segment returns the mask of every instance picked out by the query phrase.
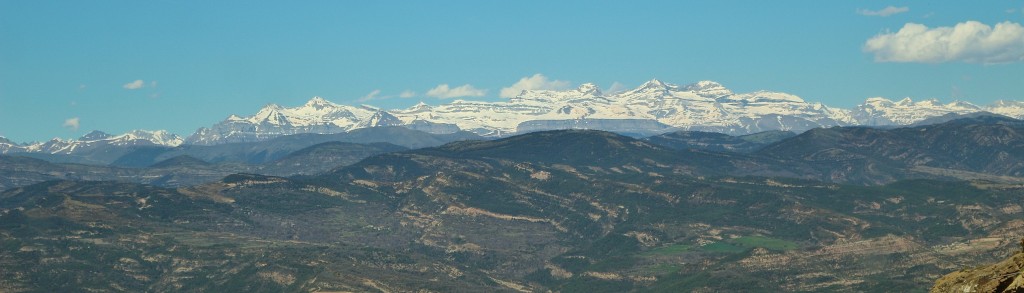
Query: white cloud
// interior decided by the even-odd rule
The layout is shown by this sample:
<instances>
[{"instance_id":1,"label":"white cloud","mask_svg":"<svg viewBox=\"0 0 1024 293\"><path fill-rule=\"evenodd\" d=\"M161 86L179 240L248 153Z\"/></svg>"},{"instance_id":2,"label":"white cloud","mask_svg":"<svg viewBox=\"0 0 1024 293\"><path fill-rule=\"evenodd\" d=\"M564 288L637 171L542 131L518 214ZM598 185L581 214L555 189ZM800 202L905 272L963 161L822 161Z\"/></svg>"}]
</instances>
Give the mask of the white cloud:
<instances>
[{"instance_id":1,"label":"white cloud","mask_svg":"<svg viewBox=\"0 0 1024 293\"><path fill-rule=\"evenodd\" d=\"M416 94L415 92L410 90L406 90L402 92L398 95L381 95L381 89L375 89L366 95L358 99L359 102L365 102L373 100L380 100L389 99L397 97L404 98L410 98L415 96Z\"/></svg>"},{"instance_id":2,"label":"white cloud","mask_svg":"<svg viewBox=\"0 0 1024 293\"><path fill-rule=\"evenodd\" d=\"M910 10L909 7L900 7L888 6L884 8L879 10L858 9L856 13L867 16L876 16L887 17L893 15L907 12Z\"/></svg>"},{"instance_id":3,"label":"white cloud","mask_svg":"<svg viewBox=\"0 0 1024 293\"><path fill-rule=\"evenodd\" d=\"M372 100L377 99L382 90L376 89L375 89L368 94L358 99L359 102L364 102Z\"/></svg>"},{"instance_id":4,"label":"white cloud","mask_svg":"<svg viewBox=\"0 0 1024 293\"><path fill-rule=\"evenodd\" d=\"M510 87L502 88L500 92L500 96L506 98L511 98L518 95L525 90L560 90L568 88L570 85L568 81L550 80L545 76L539 73L529 77L524 77Z\"/></svg>"},{"instance_id":5,"label":"white cloud","mask_svg":"<svg viewBox=\"0 0 1024 293\"><path fill-rule=\"evenodd\" d=\"M450 88L448 84L441 84L436 87L427 91L426 96L444 99L464 97L480 97L486 95L486 90L478 89L468 84L452 88Z\"/></svg>"},{"instance_id":6,"label":"white cloud","mask_svg":"<svg viewBox=\"0 0 1024 293\"><path fill-rule=\"evenodd\" d=\"M976 21L967 21L952 27L940 27L930 28L922 24L908 23L896 33L888 32L877 35L866 41L863 50L868 53L873 53L876 62L913 62L936 63L955 61L986 64L1017 62L1024 61L1024 26L1009 21L996 24L994 28Z\"/></svg>"},{"instance_id":7,"label":"white cloud","mask_svg":"<svg viewBox=\"0 0 1024 293\"><path fill-rule=\"evenodd\" d=\"M123 88L130 90L133 90L143 88L145 85L144 81L140 79L141 80L136 80L125 84L124 83Z\"/></svg>"},{"instance_id":8,"label":"white cloud","mask_svg":"<svg viewBox=\"0 0 1024 293\"><path fill-rule=\"evenodd\" d=\"M76 131L79 129L80 123L80 119L77 117L72 117L74 118L69 118L65 120L62 126L71 130Z\"/></svg>"},{"instance_id":9,"label":"white cloud","mask_svg":"<svg viewBox=\"0 0 1024 293\"><path fill-rule=\"evenodd\" d=\"M155 88L157 87L158 83L157 81L151 81L150 83L150 87Z\"/></svg>"},{"instance_id":10,"label":"white cloud","mask_svg":"<svg viewBox=\"0 0 1024 293\"><path fill-rule=\"evenodd\" d=\"M617 81L612 83L612 85L608 87L607 93L611 94L612 93L616 93L621 92L627 89L625 85Z\"/></svg>"}]
</instances>

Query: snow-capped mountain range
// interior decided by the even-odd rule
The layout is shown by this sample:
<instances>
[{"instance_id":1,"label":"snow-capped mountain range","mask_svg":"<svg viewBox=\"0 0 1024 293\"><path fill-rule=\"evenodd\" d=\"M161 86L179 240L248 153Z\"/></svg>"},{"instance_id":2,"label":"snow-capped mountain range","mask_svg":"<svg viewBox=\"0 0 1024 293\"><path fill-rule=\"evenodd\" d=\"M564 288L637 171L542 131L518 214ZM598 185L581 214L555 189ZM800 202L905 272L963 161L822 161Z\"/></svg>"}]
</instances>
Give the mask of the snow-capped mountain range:
<instances>
[{"instance_id":1,"label":"snow-capped mountain range","mask_svg":"<svg viewBox=\"0 0 1024 293\"><path fill-rule=\"evenodd\" d=\"M163 130L154 131L140 130L134 130L120 135L112 135L99 131L93 131L75 140L68 140L57 138L44 142L39 142L28 144L18 144L4 138L0 137L0 153L18 153L22 152L56 154L70 154L87 150L92 150L100 147L109 146L179 146L185 141L181 137Z\"/></svg>"},{"instance_id":2,"label":"snow-capped mountain range","mask_svg":"<svg viewBox=\"0 0 1024 293\"><path fill-rule=\"evenodd\" d=\"M176 146L182 144L211 145L236 142L260 141L284 135L304 133L337 133L376 126L401 126L433 133L451 133L464 130L491 137L498 137L533 131L572 128L599 129L641 135L650 135L677 130L693 130L719 132L730 134L745 134L771 130L786 130L798 132L818 127L861 125L870 126L906 125L950 113L963 114L985 111L1020 119L1024 117L1024 101L1001 101L986 107L960 101L944 104L936 100L914 101L908 98L898 101L875 97L852 109L833 108L816 102L808 102L797 96L781 92L759 91L748 93L735 93L717 82L705 81L684 85L665 83L656 79L631 90L609 94L603 93L596 85L588 83L571 90L527 90L506 101L496 102L458 100L445 104L433 106L421 103L406 109L385 110L370 106L352 106L333 103L316 96L303 105L289 108L273 104L265 106L252 116L232 115L220 123L199 129L186 139L163 131L134 131L116 136L94 132L75 140L55 140L30 144L16 144L0 137L0 153L25 152L68 153L98 145L149 145Z\"/></svg>"},{"instance_id":3,"label":"snow-capped mountain range","mask_svg":"<svg viewBox=\"0 0 1024 293\"><path fill-rule=\"evenodd\" d=\"M186 139L186 144L213 144L261 140L277 136L298 133L330 133L377 126L403 126L435 133L448 133L460 130L470 131L484 136L497 137L532 131L571 128L590 128L645 135L677 130L694 130L720 132L731 134L745 134L771 130L788 130L798 132L817 127L860 125L874 126L907 125L929 118L950 113L964 114L982 111L987 111L1016 118L1024 118L1024 102L1002 102L983 107L960 101L944 104L931 100L915 102L907 98L897 102L881 98L870 98L854 109L833 108L820 103L808 102L797 96L781 92L761 91L746 93L735 93L717 82L703 81L687 85L670 84L654 79L634 89L614 94L604 94L596 85L588 83L571 90L527 90L507 101L495 102L457 100L447 104L433 106L421 103L407 109L383 110L373 107L340 105L315 97L304 105L292 109L270 104L252 116L242 117L233 115L224 121L208 128L202 128Z\"/></svg>"}]
</instances>

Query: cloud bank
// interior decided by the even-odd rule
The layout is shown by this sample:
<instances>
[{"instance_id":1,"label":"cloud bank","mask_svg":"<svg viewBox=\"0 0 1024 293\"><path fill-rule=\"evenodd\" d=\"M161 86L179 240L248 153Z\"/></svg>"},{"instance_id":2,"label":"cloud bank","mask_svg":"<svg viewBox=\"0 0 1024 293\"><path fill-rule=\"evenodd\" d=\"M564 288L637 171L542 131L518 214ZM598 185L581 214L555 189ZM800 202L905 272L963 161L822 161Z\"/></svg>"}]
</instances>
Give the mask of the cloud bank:
<instances>
[{"instance_id":1,"label":"cloud bank","mask_svg":"<svg viewBox=\"0 0 1024 293\"><path fill-rule=\"evenodd\" d=\"M504 98L511 98L518 95L525 90L562 90L567 88L571 85L566 81L554 80L550 80L545 76L539 73L529 77L524 77L514 84L509 87L502 88L499 95Z\"/></svg>"},{"instance_id":2,"label":"cloud bank","mask_svg":"<svg viewBox=\"0 0 1024 293\"><path fill-rule=\"evenodd\" d=\"M426 92L426 96L444 99L464 97L481 97L486 94L486 90L478 89L468 84L452 88L447 84L441 84L436 87Z\"/></svg>"},{"instance_id":3,"label":"cloud bank","mask_svg":"<svg viewBox=\"0 0 1024 293\"><path fill-rule=\"evenodd\" d=\"M977 21L967 21L951 27L940 27L930 28L922 24L908 23L896 33L889 32L877 35L867 40L863 48L864 52L873 53L875 62L908 62L937 63L958 61L968 63L991 64L1017 62L1024 61L1024 28L1020 24L1007 21L997 24L993 27Z\"/></svg>"},{"instance_id":4,"label":"cloud bank","mask_svg":"<svg viewBox=\"0 0 1024 293\"><path fill-rule=\"evenodd\" d=\"M867 16L874 16L887 17L893 15L907 12L910 10L909 7L902 7L888 6L884 8L879 10L858 9L856 13Z\"/></svg>"}]
</instances>

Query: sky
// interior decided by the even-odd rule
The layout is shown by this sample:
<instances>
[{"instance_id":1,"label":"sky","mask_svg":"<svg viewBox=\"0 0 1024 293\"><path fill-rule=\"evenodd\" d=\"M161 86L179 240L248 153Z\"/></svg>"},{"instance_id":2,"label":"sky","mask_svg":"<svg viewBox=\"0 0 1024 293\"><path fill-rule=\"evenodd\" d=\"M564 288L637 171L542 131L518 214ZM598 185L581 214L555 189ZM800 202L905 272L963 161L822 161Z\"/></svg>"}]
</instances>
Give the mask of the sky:
<instances>
[{"instance_id":1,"label":"sky","mask_svg":"<svg viewBox=\"0 0 1024 293\"><path fill-rule=\"evenodd\" d=\"M869 97L962 100L982 105L999 100L1024 100L1024 1L428 1L144 1L5 1L0 1L0 135L19 142L78 137L94 129L118 134L132 129L165 130L184 136L233 114L250 115L268 103L297 107L316 95L341 104L366 104L388 109L409 107L419 102L442 105L455 99L499 101L521 88L570 88L589 81L608 91L635 87L653 78L678 85L713 79L736 92L767 90L786 92L834 107L853 108Z\"/></svg>"}]
</instances>

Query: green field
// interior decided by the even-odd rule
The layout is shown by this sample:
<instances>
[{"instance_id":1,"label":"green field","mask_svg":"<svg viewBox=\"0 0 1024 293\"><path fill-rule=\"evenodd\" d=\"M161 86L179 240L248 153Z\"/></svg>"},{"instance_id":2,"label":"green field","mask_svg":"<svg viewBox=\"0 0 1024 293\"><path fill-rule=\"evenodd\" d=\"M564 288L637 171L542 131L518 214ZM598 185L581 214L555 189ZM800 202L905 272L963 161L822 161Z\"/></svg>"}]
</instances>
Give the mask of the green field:
<instances>
[{"instance_id":1,"label":"green field","mask_svg":"<svg viewBox=\"0 0 1024 293\"><path fill-rule=\"evenodd\" d=\"M684 252L690 251L693 246L686 244L673 244L668 246L656 248L649 250L643 253L643 255L648 256L655 256L672 255Z\"/></svg>"},{"instance_id":2,"label":"green field","mask_svg":"<svg viewBox=\"0 0 1024 293\"><path fill-rule=\"evenodd\" d=\"M740 253L749 249L747 248L729 243L723 242L717 242L702 246L701 250L709 252L726 253Z\"/></svg>"}]
</instances>

